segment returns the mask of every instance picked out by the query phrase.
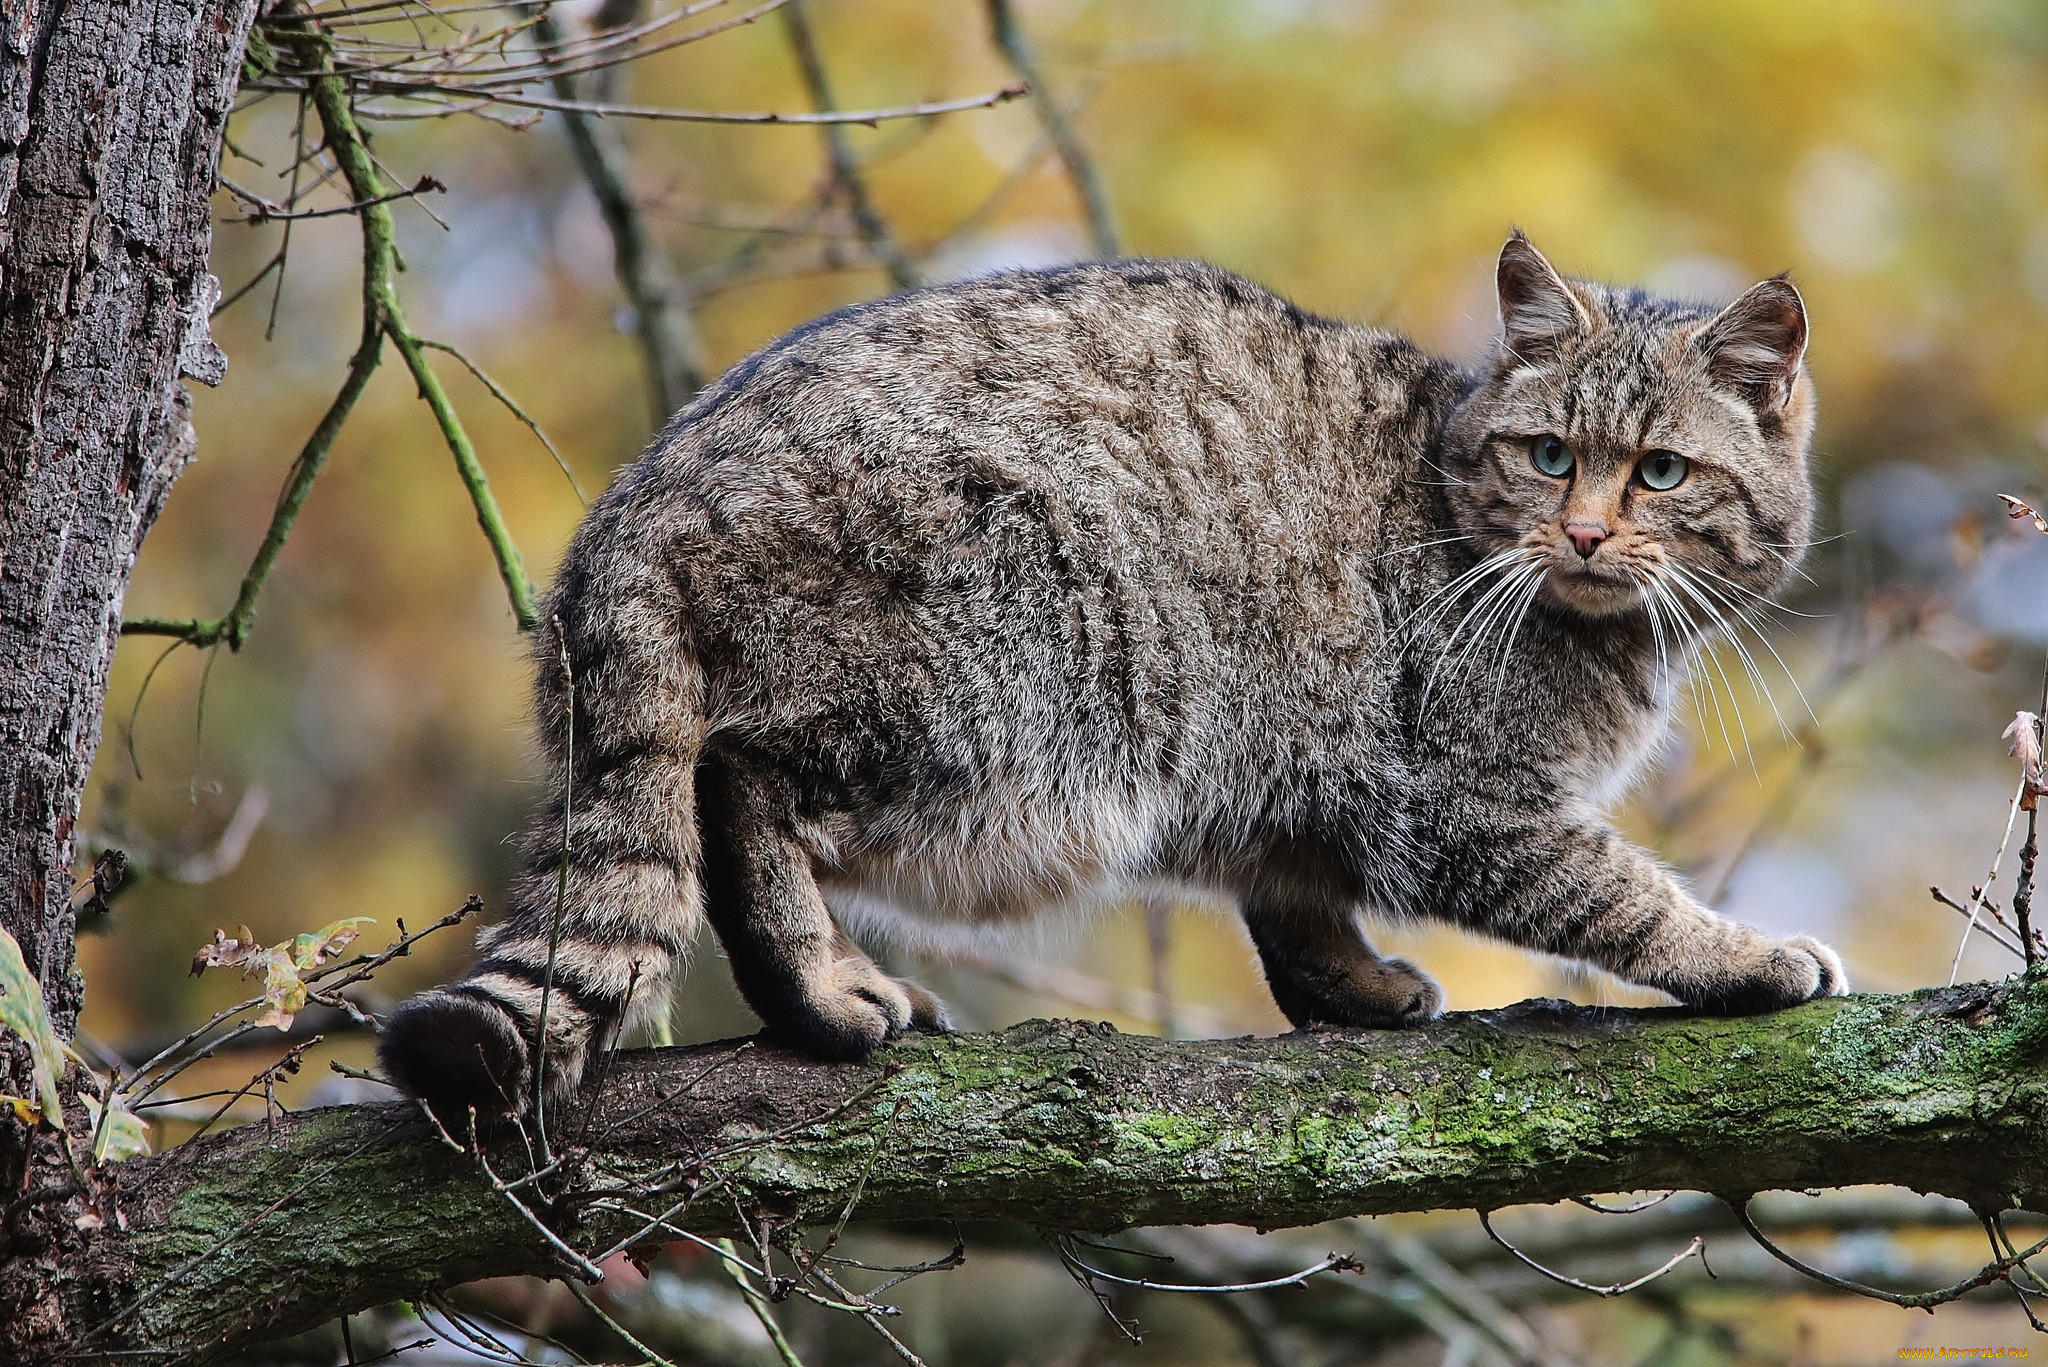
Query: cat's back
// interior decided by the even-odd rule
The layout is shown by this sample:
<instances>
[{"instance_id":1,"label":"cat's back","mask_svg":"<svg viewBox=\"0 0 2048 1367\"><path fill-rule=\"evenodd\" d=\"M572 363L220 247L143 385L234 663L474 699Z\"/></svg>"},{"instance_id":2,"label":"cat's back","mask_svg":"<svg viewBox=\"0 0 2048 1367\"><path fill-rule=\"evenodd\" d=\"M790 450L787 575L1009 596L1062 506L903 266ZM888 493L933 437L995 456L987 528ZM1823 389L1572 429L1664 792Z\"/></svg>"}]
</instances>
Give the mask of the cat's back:
<instances>
[{"instance_id":1,"label":"cat's back","mask_svg":"<svg viewBox=\"0 0 2048 1367\"><path fill-rule=\"evenodd\" d=\"M1258 542L1269 565L1316 553L1333 518L1347 518L1352 542L1372 536L1355 518L1379 509L1427 440L1457 384L1453 371L1395 336L1318 317L1250 281L1201 262L1125 260L998 274L860 303L796 329L738 364L684 412L606 500L635 505L638 525L730 532L868 546L992 547L1029 526L1066 532L1083 557L1124 554L1169 526L1182 552L1226 556Z\"/></svg>"},{"instance_id":2,"label":"cat's back","mask_svg":"<svg viewBox=\"0 0 2048 1367\"><path fill-rule=\"evenodd\" d=\"M1368 676L1386 622L1375 583L1389 536L1411 545L1428 510L1414 476L1459 382L1456 372L1392 335L1318 318L1238 276L1199 263L1137 260L1004 274L897 295L820 318L733 367L605 495L564 562L563 595L626 578L610 570L629 561L678 579L695 649L715 666L723 726L845 736L845 770L887 766L887 753L934 750L933 730L951 726L977 769L1051 725L1089 755L1184 754L1272 715L1318 716L1339 729L1370 725L1381 683Z\"/></svg>"}]
</instances>

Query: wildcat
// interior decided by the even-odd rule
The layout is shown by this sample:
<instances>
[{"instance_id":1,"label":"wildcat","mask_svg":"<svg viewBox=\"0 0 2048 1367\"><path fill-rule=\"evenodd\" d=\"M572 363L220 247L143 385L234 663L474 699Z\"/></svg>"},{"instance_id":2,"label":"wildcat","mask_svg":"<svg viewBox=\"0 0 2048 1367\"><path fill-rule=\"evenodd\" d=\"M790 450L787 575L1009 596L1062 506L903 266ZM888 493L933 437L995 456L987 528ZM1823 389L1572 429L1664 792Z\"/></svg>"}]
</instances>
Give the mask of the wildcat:
<instances>
[{"instance_id":1,"label":"wildcat","mask_svg":"<svg viewBox=\"0 0 2048 1367\"><path fill-rule=\"evenodd\" d=\"M1808 326L1799 292L1779 276L1719 310L1565 278L1517 231L1497 261L1501 340L1489 363L1470 372L1384 332L1320 319L1233 275L1196 263L1131 260L1004 274L896 295L817 319L741 362L685 409L594 505L567 552L535 642L537 716L556 797L532 822L509 910L467 977L405 1003L380 1045L388 1075L447 1117L523 1110L531 1090L566 1096L595 1046L662 1007L702 917L717 931L741 992L772 1033L824 1058L857 1059L907 1029L945 1029L942 1004L872 964L841 926L994 925L1159 880L1235 896L1277 1003L1295 1025L1392 1027L1433 1017L1442 997L1426 975L1368 943L1359 913L1425 917L1598 966L1706 1012L1760 1012L1847 990L1839 958L1810 936L1774 939L1710 912L1600 816L1656 749L1703 637L1783 585L1810 534ZM544 1089L530 1070L545 1000Z\"/></svg>"}]
</instances>

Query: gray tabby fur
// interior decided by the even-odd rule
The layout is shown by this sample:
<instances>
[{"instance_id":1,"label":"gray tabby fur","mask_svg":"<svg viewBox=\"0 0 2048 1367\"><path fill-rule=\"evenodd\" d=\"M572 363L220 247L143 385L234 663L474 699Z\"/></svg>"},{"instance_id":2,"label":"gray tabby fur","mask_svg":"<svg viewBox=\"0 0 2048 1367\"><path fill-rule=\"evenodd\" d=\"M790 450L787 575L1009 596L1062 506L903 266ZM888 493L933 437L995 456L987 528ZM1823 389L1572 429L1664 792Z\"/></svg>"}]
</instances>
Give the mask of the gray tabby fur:
<instances>
[{"instance_id":1,"label":"gray tabby fur","mask_svg":"<svg viewBox=\"0 0 2048 1367\"><path fill-rule=\"evenodd\" d=\"M1658 747L1711 620L1751 609L1791 574L1810 529L1805 316L1789 282L1769 280L1723 311L1564 279L1517 233L1499 262L1503 344L1473 373L1384 332L1322 319L1205 264L1137 260L1010 273L897 295L813 321L739 364L684 411L594 506L566 554L536 646L536 713L558 796L533 822L509 908L467 979L412 1000L388 1024L382 1052L391 1076L451 1117L523 1110L531 1091L563 1096L609 1032L658 1012L707 914L743 992L772 1032L828 1057L858 1057L908 1028L944 1028L939 1002L873 966L828 912L907 927L995 926L1165 880L1237 899L1279 1005L1297 1025L1394 1026L1435 1015L1442 997L1428 977L1368 945L1360 912L1428 918L1598 966L1705 1011L1758 1012L1847 989L1839 959L1811 937L1776 940L1711 913L1601 816ZM1692 473L1665 493L1630 477L1651 448L1688 456ZM1529 443L1561 436L1578 460L1568 481L1535 470ZM542 992L548 993L546 1088L528 1070ZM563 880L563 775L573 811Z\"/></svg>"}]
</instances>

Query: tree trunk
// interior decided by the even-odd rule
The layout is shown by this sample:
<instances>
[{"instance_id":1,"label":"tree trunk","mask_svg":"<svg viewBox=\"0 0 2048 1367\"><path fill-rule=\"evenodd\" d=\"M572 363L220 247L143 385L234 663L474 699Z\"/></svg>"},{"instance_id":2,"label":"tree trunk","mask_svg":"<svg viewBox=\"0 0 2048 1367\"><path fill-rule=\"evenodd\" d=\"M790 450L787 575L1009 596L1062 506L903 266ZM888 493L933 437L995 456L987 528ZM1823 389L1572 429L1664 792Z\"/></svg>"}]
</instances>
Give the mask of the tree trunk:
<instances>
[{"instance_id":1,"label":"tree trunk","mask_svg":"<svg viewBox=\"0 0 2048 1367\"><path fill-rule=\"evenodd\" d=\"M1448 1018L1416 1030L1177 1043L1073 1023L1032 1023L995 1035L908 1038L865 1065L822 1065L756 1042L621 1054L599 1096L555 1139L569 1159L556 1178L518 1193L584 1255L632 1235L640 1223L591 1204L599 1195L669 1190L625 1203L658 1214L694 1185L699 1194L673 1223L705 1236L734 1230L739 1212L772 1226L830 1227L852 1205L861 1218L1000 1219L1085 1231L1164 1223L1306 1224L1348 1214L1502 1206L1607 1191L1678 1187L1724 1193L1888 1182L1951 1195L1987 1210L2048 1204L2048 982L1823 1001L1772 1016L1731 1020L1542 1003ZM75 1350L169 1349L205 1356L309 1327L345 1312L488 1275L559 1272L569 1264L467 1157L435 1137L409 1103L318 1111L217 1136L117 1168L126 1233L104 1232L61 1290L68 1324L97 1327ZM508 1182L526 1173L524 1148L511 1139L493 1149L493 1169ZM643 1243L675 1235L642 1228Z\"/></svg>"},{"instance_id":2,"label":"tree trunk","mask_svg":"<svg viewBox=\"0 0 2048 1367\"><path fill-rule=\"evenodd\" d=\"M8 0L0 25L0 925L19 941L61 1035L72 1033L84 990L73 968L72 867L81 796L100 736L104 691L119 632L122 600L137 548L194 446L184 376L217 383L225 363L205 327L218 286L206 272L218 150L256 0ZM0 1192L22 1190L21 1130L10 1122L0 1132ZM27 1093L23 1058L12 1041L0 1043L0 1093ZM12 1211L0 1235L0 1258L41 1256L20 1244ZM0 1327L47 1312L0 1296Z\"/></svg>"},{"instance_id":3,"label":"tree trunk","mask_svg":"<svg viewBox=\"0 0 2048 1367\"><path fill-rule=\"evenodd\" d=\"M20 943L62 1033L70 1033L82 992L72 973L71 879L74 825L99 736L103 696L129 573L143 537L194 446L182 376L217 383L225 364L205 325L219 286L208 274L209 199L254 0L27 0L10 6L0 34L0 794L0 922Z\"/></svg>"}]
</instances>

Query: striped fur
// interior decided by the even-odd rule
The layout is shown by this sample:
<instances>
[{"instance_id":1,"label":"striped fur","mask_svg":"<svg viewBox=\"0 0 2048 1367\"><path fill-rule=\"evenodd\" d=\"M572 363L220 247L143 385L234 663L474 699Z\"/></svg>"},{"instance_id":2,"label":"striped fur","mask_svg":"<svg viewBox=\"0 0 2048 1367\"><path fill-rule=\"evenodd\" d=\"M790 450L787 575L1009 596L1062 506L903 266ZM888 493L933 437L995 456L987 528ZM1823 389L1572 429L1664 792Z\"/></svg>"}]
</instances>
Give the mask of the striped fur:
<instances>
[{"instance_id":1,"label":"striped fur","mask_svg":"<svg viewBox=\"0 0 2048 1367\"><path fill-rule=\"evenodd\" d=\"M1422 973L1371 948L1360 913L1432 917L1596 964L1708 1010L1762 1010L1845 988L1839 961L1811 939L1774 941L1712 915L1599 815L1654 750L1714 619L1754 607L1792 572L1810 527L1805 316L1789 283L1768 281L1723 312L1564 279L1518 234L1501 255L1502 347L1471 373L1383 333L1319 319L1234 276L1191 263L1131 261L1008 274L890 297L818 320L743 361L687 409L597 503L568 551L535 644L536 716L554 773L554 802L533 821L507 917L484 935L471 975L406 1003L387 1025L382 1054L390 1076L452 1118L524 1109L544 994L547 1092L564 1097L609 1032L659 1011L701 921L709 917L742 991L771 1031L827 1057L858 1057L907 1028L944 1028L941 1005L868 961L841 923L928 941L1170 881L1237 899L1278 1002L1297 1024L1394 1025L1435 1014L1442 996ZM1636 464L1652 448L1686 456L1691 474L1670 490L1648 489ZM1568 479L1534 469L1531 444L1551 433L1575 455Z\"/></svg>"}]
</instances>

